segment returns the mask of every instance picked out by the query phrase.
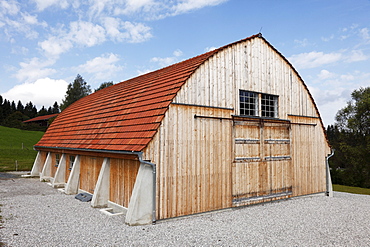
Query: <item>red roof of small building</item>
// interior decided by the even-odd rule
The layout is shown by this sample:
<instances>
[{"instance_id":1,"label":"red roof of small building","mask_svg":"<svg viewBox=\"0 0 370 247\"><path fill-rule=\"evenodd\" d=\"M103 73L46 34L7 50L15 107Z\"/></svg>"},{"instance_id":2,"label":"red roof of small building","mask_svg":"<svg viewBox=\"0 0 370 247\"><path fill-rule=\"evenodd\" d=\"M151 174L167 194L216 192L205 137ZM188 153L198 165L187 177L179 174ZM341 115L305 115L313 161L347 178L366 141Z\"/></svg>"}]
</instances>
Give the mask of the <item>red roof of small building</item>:
<instances>
[{"instance_id":1,"label":"red roof of small building","mask_svg":"<svg viewBox=\"0 0 370 247\"><path fill-rule=\"evenodd\" d=\"M54 114L52 114L40 116L24 121L22 122L26 123L33 122L44 121L57 116L60 114L58 113Z\"/></svg>"},{"instance_id":2,"label":"red roof of small building","mask_svg":"<svg viewBox=\"0 0 370 247\"><path fill-rule=\"evenodd\" d=\"M262 36L258 34L230 44L220 48L170 66L137 77L114 85L98 91L75 102L66 109L55 119L42 138L35 146L36 149L49 148L93 150L116 151L142 151L153 138L170 104L180 89L199 66L216 53L236 43Z\"/></svg>"},{"instance_id":3,"label":"red roof of small building","mask_svg":"<svg viewBox=\"0 0 370 247\"><path fill-rule=\"evenodd\" d=\"M75 102L66 109L55 119L42 138L35 146L36 149L46 148L96 150L115 151L142 151L153 138L170 104L182 86L196 69L209 58L220 50L232 45L232 44L223 47L173 65L137 77L100 90ZM260 36L255 35L243 40L251 39Z\"/></svg>"}]
</instances>

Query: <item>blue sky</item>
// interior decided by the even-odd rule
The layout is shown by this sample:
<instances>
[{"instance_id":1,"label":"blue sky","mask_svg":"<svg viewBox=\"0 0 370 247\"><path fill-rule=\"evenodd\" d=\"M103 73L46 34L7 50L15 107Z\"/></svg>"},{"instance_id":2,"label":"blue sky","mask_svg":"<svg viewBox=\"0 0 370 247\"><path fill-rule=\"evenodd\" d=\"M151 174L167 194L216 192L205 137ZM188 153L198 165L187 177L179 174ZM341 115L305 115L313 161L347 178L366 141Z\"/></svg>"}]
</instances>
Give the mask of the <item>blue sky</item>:
<instances>
[{"instance_id":1,"label":"blue sky","mask_svg":"<svg viewBox=\"0 0 370 247\"><path fill-rule=\"evenodd\" d=\"M9 100L21 100L24 105L31 100L39 108L43 105L49 108L56 100L59 104L64 97L67 86L79 73L94 90L102 83L108 81L119 82L203 53L215 47L219 47L261 32L266 39L293 64L309 88L317 104L325 125L333 124L335 113L346 105L352 91L361 87L370 87L370 0L190 0L40 0L20 1L12 0L0 0L0 47L1 51L0 68L0 95Z\"/></svg>"}]
</instances>

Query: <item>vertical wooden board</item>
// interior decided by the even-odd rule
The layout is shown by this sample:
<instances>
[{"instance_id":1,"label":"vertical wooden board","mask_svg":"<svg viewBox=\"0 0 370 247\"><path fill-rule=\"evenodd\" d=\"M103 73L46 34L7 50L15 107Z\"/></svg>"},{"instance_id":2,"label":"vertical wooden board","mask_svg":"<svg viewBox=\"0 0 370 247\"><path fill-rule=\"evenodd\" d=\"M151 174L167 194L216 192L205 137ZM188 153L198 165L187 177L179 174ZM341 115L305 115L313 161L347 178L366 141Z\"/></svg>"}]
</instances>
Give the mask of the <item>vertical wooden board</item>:
<instances>
[{"instance_id":1,"label":"vertical wooden board","mask_svg":"<svg viewBox=\"0 0 370 247\"><path fill-rule=\"evenodd\" d=\"M224 121L210 119L194 118L194 114L210 116L220 116L224 110L200 107L192 107L180 105L171 105L167 118L164 122L163 129L166 129L165 145L164 147L167 157L159 165L166 174L162 173L160 180L168 180L164 185L167 194L161 194L161 207L160 217L166 218L195 213L203 212L221 208L227 203L223 202L222 198L231 198L224 195L222 184L230 172L226 172L227 176L222 174L224 167L218 154L225 151L225 144L220 145L220 140L225 139L219 125L223 123ZM167 127L172 124L176 127Z\"/></svg>"},{"instance_id":2,"label":"vertical wooden board","mask_svg":"<svg viewBox=\"0 0 370 247\"><path fill-rule=\"evenodd\" d=\"M99 174L101 166L102 166L103 158L99 157L84 156L80 156L80 189L81 189L88 192L92 194L94 193L95 187Z\"/></svg>"},{"instance_id":3,"label":"vertical wooden board","mask_svg":"<svg viewBox=\"0 0 370 247\"><path fill-rule=\"evenodd\" d=\"M65 170L66 168L65 173L65 181L67 182L69 178L71 170L70 167L70 155L66 154L65 155L66 161L66 165Z\"/></svg>"},{"instance_id":4,"label":"vertical wooden board","mask_svg":"<svg viewBox=\"0 0 370 247\"><path fill-rule=\"evenodd\" d=\"M52 158L51 169L51 177L54 177L57 169L56 159L56 155L55 153L51 153Z\"/></svg>"},{"instance_id":5,"label":"vertical wooden board","mask_svg":"<svg viewBox=\"0 0 370 247\"><path fill-rule=\"evenodd\" d=\"M111 159L110 162L110 185L109 200L125 207L128 207L132 192L136 179L140 164L140 162L135 160Z\"/></svg>"}]
</instances>

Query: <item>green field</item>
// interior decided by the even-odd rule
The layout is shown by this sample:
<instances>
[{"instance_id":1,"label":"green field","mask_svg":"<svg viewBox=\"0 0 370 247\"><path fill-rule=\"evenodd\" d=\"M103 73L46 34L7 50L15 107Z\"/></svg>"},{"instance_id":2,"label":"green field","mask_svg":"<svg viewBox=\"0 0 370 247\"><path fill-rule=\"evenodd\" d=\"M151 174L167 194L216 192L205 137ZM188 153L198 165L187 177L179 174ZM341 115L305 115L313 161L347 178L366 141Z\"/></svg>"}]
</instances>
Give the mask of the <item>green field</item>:
<instances>
[{"instance_id":1,"label":"green field","mask_svg":"<svg viewBox=\"0 0 370 247\"><path fill-rule=\"evenodd\" d=\"M355 187L347 186L343 185L333 184L333 190L335 191L351 193L358 194L363 194L370 195L370 189L366 188Z\"/></svg>"},{"instance_id":2,"label":"green field","mask_svg":"<svg viewBox=\"0 0 370 247\"><path fill-rule=\"evenodd\" d=\"M31 170L34 160L36 156L37 152L33 150L33 147L40 139L43 136L44 132L34 131L28 131L0 126L0 172L7 171L16 171L16 161L18 165L17 170L20 171L27 171Z\"/></svg>"}]
</instances>

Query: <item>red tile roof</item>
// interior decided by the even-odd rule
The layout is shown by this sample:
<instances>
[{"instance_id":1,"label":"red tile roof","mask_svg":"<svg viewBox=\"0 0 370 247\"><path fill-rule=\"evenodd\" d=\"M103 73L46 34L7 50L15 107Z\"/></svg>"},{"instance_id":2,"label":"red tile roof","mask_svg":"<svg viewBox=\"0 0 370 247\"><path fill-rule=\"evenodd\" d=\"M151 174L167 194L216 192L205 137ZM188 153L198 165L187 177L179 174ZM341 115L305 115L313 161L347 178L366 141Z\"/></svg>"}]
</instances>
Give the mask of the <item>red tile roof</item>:
<instances>
[{"instance_id":1,"label":"red tile roof","mask_svg":"<svg viewBox=\"0 0 370 247\"><path fill-rule=\"evenodd\" d=\"M42 138L35 146L36 149L44 148L79 149L116 151L142 151L154 136L170 104L182 86L196 69L209 58L219 51L236 43L261 36L255 35L245 39L231 44L159 70L145 74L98 91L77 101L66 109L56 118Z\"/></svg>"},{"instance_id":2,"label":"red tile roof","mask_svg":"<svg viewBox=\"0 0 370 247\"><path fill-rule=\"evenodd\" d=\"M33 122L48 120L49 119L57 116L60 113L55 113L57 114L52 114L40 116L24 121L23 121L24 123Z\"/></svg>"}]
</instances>

